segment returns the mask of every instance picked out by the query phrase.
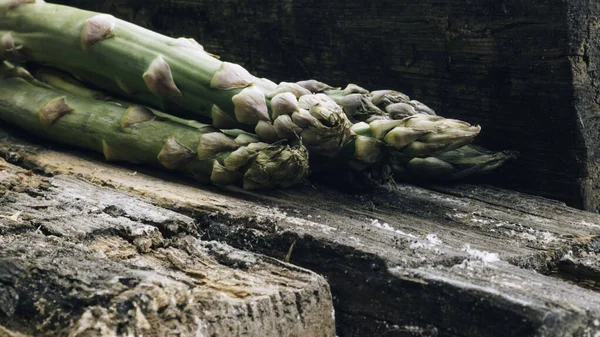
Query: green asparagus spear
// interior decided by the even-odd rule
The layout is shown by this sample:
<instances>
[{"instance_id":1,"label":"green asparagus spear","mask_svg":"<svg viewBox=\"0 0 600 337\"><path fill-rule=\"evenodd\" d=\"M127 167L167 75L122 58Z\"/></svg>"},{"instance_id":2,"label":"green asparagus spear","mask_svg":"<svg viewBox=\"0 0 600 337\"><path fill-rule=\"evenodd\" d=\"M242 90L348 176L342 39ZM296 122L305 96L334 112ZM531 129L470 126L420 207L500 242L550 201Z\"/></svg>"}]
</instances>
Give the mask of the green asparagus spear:
<instances>
[{"instance_id":1,"label":"green asparagus spear","mask_svg":"<svg viewBox=\"0 0 600 337\"><path fill-rule=\"evenodd\" d=\"M158 114L142 106L134 105L127 107L115 103L99 101L48 88L31 79L31 75L15 77L16 72L3 65L0 87L0 120L13 124L38 136L59 142L103 153L107 160L147 164L185 174L203 182L211 182L218 185L225 185L242 182L245 189L256 189L291 186L303 180L308 171L308 153L302 145L265 144L248 137L230 137L207 125L195 122L181 123L181 119L164 114Z\"/></svg>"},{"instance_id":2,"label":"green asparagus spear","mask_svg":"<svg viewBox=\"0 0 600 337\"><path fill-rule=\"evenodd\" d=\"M479 127L438 118L432 119L412 118L400 124L388 123L373 125L377 137L352 133L350 123L340 107L327 96L315 95L299 84L282 82L278 86L268 80L256 78L239 65L220 61L204 51L195 41L187 39L172 39L107 15L51 4L38 0L0 0L0 33L2 45L0 58L23 59L49 64L77 73L81 77L110 90L115 90L148 104L159 104L163 107L177 107L173 111L185 111L196 116L211 118L214 126L219 128L234 127L252 130L264 141L272 142L282 139L295 139L300 137L311 153L338 158L340 153L346 153L353 159L371 165L379 161L385 144L419 157L449 151L459 144L471 141L480 131Z\"/></svg>"},{"instance_id":3,"label":"green asparagus spear","mask_svg":"<svg viewBox=\"0 0 600 337\"><path fill-rule=\"evenodd\" d=\"M513 151L494 152L477 145L466 145L456 149L441 154L436 157L418 158L409 158L397 153L390 155L388 162L396 181L412 181L417 180L440 181L449 181L458 180L488 173L498 168L508 161L517 157L517 153Z\"/></svg>"}]
</instances>

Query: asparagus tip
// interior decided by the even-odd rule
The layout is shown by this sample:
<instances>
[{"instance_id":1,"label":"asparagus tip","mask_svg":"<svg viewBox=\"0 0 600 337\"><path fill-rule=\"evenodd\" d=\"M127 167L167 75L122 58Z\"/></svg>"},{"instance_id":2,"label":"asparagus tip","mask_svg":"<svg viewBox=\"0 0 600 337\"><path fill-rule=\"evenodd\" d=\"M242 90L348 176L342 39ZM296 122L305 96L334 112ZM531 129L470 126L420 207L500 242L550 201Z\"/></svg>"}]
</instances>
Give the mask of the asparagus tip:
<instances>
[{"instance_id":1,"label":"asparagus tip","mask_svg":"<svg viewBox=\"0 0 600 337\"><path fill-rule=\"evenodd\" d=\"M246 189L262 189L276 187L286 187L294 185L298 183L305 178L308 172L308 151L301 145L292 146L275 144L261 148L243 176L243 187Z\"/></svg>"},{"instance_id":2,"label":"asparagus tip","mask_svg":"<svg viewBox=\"0 0 600 337\"><path fill-rule=\"evenodd\" d=\"M351 123L338 105L333 102L324 102L311 106L309 114L319 122L314 126L303 129L301 135L303 143L309 150L324 156L334 156L356 136L351 129Z\"/></svg>"},{"instance_id":3,"label":"asparagus tip","mask_svg":"<svg viewBox=\"0 0 600 337\"><path fill-rule=\"evenodd\" d=\"M39 114L40 121L42 125L47 127L51 126L55 123L61 118L70 112L74 111L68 104L65 96L61 96L51 100L42 107Z\"/></svg>"}]
</instances>

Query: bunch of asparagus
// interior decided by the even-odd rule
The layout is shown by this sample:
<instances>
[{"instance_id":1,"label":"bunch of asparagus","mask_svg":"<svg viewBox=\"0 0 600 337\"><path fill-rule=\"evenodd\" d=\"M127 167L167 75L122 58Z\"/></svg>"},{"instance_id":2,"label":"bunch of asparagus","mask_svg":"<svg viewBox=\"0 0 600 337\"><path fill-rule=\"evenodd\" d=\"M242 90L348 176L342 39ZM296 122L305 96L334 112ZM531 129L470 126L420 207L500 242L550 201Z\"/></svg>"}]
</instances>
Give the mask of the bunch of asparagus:
<instances>
[{"instance_id":1,"label":"bunch of asparagus","mask_svg":"<svg viewBox=\"0 0 600 337\"><path fill-rule=\"evenodd\" d=\"M218 185L225 185L241 181L245 189L253 189L291 186L301 181L308 172L308 157L305 147L263 143L251 136L241 133L235 137L223 133L209 125L184 120L138 105L101 102L92 98L53 88L38 81L25 69L11 66L5 63L0 68L0 118L39 136L103 153L106 159L147 164L181 172L203 182L211 182ZM85 93L85 88L73 87L77 91Z\"/></svg>"},{"instance_id":2,"label":"bunch of asparagus","mask_svg":"<svg viewBox=\"0 0 600 337\"><path fill-rule=\"evenodd\" d=\"M243 180L244 188L266 188L292 185L302 180L308 171L308 153L313 170L318 167L352 170L369 170L384 165L394 168L397 176L409 177L415 174L452 179L497 167L509 156L467 146L480 131L480 127L434 115L432 109L397 92L388 91L369 92L353 84L341 90L314 80L278 84L252 75L239 65L221 61L192 39L173 39L107 15L46 3L40 0L0 0L0 59L21 63L37 63L61 69L113 95L126 97L117 104L98 100L105 95L96 91L98 97L89 97L90 91L71 80L41 73L37 79L20 67L4 66L0 90L0 118L45 137L103 152L106 158L151 164L181 171L201 180L223 185ZM213 127L171 116L176 115L210 123Z\"/></svg>"}]
</instances>

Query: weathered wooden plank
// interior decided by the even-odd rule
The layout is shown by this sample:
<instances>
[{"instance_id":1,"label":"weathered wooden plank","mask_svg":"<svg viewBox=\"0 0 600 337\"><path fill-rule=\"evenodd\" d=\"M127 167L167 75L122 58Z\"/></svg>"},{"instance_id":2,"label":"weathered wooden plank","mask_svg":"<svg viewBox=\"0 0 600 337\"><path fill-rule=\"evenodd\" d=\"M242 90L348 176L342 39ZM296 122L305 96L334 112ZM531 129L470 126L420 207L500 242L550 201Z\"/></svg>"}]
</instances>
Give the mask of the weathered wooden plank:
<instances>
[{"instance_id":1,"label":"weathered wooden plank","mask_svg":"<svg viewBox=\"0 0 600 337\"><path fill-rule=\"evenodd\" d=\"M413 333L429 336L587 336L600 331L600 294L580 286L585 284L563 267L565 255L572 251L573 258L585 257L597 264L596 249L600 232L600 216L567 207L563 203L497 188L477 185L433 186L427 188L399 184L398 189L364 194L346 194L318 185L261 193L251 193L236 188L220 189L199 185L137 166L112 166L80 152L54 151L39 143L30 143L14 135L2 134L0 138L0 153L20 165L59 179L74 175L80 178L140 196L153 203L192 217L196 220L202 238L226 242L235 247L284 259L324 275L330 283L336 311L337 331L338 336L408 336ZM574 272L586 272L593 277L600 275L600 269L586 265L586 270L575 265Z\"/></svg>"},{"instance_id":2,"label":"weathered wooden plank","mask_svg":"<svg viewBox=\"0 0 600 337\"><path fill-rule=\"evenodd\" d=\"M192 218L152 205L133 196L82 181L72 176L61 176L49 179L0 161L0 336L13 336L2 329L34 336L262 336L335 336L332 300L328 285L322 276L268 257L238 250L219 242L199 240L195 222Z\"/></svg>"},{"instance_id":3,"label":"weathered wooden plank","mask_svg":"<svg viewBox=\"0 0 600 337\"><path fill-rule=\"evenodd\" d=\"M211 52L222 55L226 60L241 63L259 75L278 81L302 80L313 77L335 85L354 82L372 90L392 88L400 90L429 105L441 114L464 119L484 126L478 142L491 148L517 150L522 155L494 182L499 185L565 201L571 205L597 211L600 206L598 187L600 138L599 134L600 88L597 67L600 56L600 2L589 0L557 0L543 1L517 0L481 0L466 4L461 0L410 0L388 1L340 0L324 1L162 0L143 1L139 0L57 0L62 3L113 13L120 17L173 36L190 36L196 38Z\"/></svg>"}]
</instances>

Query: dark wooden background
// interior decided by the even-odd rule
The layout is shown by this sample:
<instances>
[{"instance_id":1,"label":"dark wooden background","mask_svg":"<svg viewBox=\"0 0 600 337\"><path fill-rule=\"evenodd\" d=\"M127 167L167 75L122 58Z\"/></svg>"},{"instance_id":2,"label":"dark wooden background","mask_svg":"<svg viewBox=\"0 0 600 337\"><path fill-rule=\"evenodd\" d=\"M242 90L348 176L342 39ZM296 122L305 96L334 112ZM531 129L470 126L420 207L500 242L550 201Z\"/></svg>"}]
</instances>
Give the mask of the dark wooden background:
<instances>
[{"instance_id":1,"label":"dark wooden background","mask_svg":"<svg viewBox=\"0 0 600 337\"><path fill-rule=\"evenodd\" d=\"M490 178L495 184L564 201L573 206L597 211L600 206L598 195L598 116L600 112L597 65L598 61L600 4L591 0L418 0L372 1L363 0L297 1L190 0L186 1L164 0L143 1L139 0L62 0L58 2L110 13L169 35L194 37L210 52L222 55L225 60L240 63L256 74L277 81L291 81L315 78L336 86L353 82L369 89L398 89L432 107L441 115L465 119L483 127L478 143L497 150L515 150L521 153L520 159L511 163L504 171Z\"/></svg>"}]
</instances>

